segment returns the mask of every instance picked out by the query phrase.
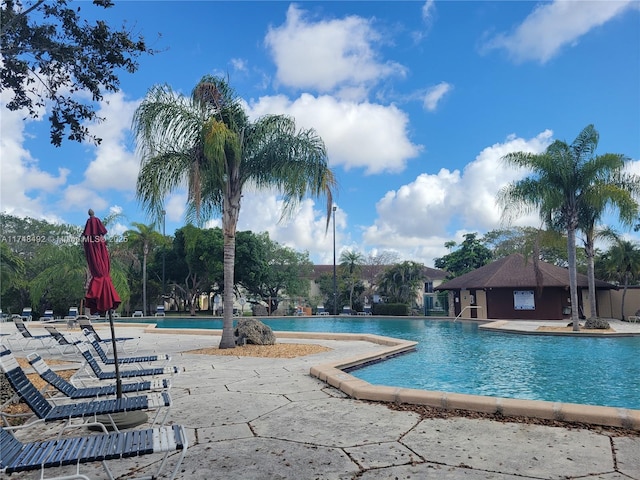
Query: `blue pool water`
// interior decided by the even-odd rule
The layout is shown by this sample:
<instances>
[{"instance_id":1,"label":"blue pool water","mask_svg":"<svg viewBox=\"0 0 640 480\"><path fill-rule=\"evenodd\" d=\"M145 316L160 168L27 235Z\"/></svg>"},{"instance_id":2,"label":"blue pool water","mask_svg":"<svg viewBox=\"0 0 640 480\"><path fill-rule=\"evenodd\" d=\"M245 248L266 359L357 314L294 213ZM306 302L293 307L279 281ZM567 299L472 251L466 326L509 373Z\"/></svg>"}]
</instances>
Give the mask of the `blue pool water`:
<instances>
[{"instance_id":1,"label":"blue pool water","mask_svg":"<svg viewBox=\"0 0 640 480\"><path fill-rule=\"evenodd\" d=\"M479 329L477 323L430 320L339 317L289 318L260 319L276 331L295 331L349 333L367 333L419 341L416 351L350 372L354 376L373 384L501 397L564 402L640 409L640 337L590 337L510 334ZM157 323L159 328L201 328L222 329L222 321L218 319L154 319L148 323Z\"/></svg>"}]
</instances>

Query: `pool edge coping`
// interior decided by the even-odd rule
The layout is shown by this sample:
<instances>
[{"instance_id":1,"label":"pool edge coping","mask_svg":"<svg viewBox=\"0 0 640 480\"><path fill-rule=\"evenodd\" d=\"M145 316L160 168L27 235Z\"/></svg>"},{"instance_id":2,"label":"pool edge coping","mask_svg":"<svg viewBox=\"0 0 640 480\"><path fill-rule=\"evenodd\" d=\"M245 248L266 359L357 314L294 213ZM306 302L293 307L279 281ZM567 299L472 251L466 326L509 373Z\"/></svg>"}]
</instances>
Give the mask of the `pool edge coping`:
<instances>
[{"instance_id":1,"label":"pool edge coping","mask_svg":"<svg viewBox=\"0 0 640 480\"><path fill-rule=\"evenodd\" d=\"M358 355L310 367L310 375L338 389L354 399L386 403L422 405L449 410L464 410L482 413L509 416L518 416L573 423L580 423L629 429L640 430L640 410L603 406L485 396L449 392L374 385L351 375L343 370L376 361L381 361L394 356L414 350L418 342L370 334L275 331L276 337L283 338L301 338L308 339L365 341L385 347L373 353ZM210 329L158 329L155 324L145 324L149 333L206 335L220 336L223 331Z\"/></svg>"}]
</instances>

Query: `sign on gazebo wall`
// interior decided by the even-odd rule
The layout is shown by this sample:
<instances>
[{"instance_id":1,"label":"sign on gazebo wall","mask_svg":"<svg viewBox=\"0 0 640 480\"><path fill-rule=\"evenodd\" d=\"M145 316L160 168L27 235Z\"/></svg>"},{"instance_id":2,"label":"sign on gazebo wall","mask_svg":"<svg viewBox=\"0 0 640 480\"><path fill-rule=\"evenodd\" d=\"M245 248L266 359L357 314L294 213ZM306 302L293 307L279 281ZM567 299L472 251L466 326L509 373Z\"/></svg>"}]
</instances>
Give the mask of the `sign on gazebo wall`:
<instances>
[{"instance_id":1,"label":"sign on gazebo wall","mask_svg":"<svg viewBox=\"0 0 640 480\"><path fill-rule=\"evenodd\" d=\"M517 290L513 292L514 294L514 310L535 310L535 305L534 290L525 290L519 291Z\"/></svg>"}]
</instances>

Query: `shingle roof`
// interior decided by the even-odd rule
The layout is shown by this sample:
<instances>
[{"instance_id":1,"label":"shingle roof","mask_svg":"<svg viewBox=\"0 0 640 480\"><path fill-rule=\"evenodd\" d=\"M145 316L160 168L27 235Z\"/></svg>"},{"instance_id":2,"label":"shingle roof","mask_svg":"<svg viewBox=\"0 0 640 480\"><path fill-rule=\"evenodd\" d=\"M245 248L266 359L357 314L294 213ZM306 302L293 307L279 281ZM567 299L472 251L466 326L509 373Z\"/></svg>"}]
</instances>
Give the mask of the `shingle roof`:
<instances>
[{"instance_id":1,"label":"shingle roof","mask_svg":"<svg viewBox=\"0 0 640 480\"><path fill-rule=\"evenodd\" d=\"M527 259L521 254L516 253L500 259L466 274L447 281L437 287L436 290L461 289L528 287L532 288L536 286L536 281L532 259ZM543 287L569 287L569 273L567 269L540 261L539 266L542 276ZM587 275L577 274L577 283L579 287L588 287ZM617 288L613 285L596 279L596 287L608 289Z\"/></svg>"}]
</instances>

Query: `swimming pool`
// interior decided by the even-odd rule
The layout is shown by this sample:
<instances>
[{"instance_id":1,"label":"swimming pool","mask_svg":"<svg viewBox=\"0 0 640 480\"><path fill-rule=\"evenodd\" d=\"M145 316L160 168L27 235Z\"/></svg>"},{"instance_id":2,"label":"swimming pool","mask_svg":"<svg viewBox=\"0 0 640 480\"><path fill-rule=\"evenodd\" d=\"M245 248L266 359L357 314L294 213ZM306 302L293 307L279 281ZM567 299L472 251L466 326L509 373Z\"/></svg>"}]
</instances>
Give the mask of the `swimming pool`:
<instances>
[{"instance_id":1,"label":"swimming pool","mask_svg":"<svg viewBox=\"0 0 640 480\"><path fill-rule=\"evenodd\" d=\"M460 321L456 322L427 319L393 319L374 317L325 317L303 318L288 317L260 319L276 331L330 332L339 333L366 333L400 338L418 342L417 351L349 372L354 376L373 384L501 397L640 409L640 337L595 337L510 334L479 329L477 323ZM222 319L179 319L169 317L149 319L145 322L158 324L158 328L199 328L222 329Z\"/></svg>"}]
</instances>

